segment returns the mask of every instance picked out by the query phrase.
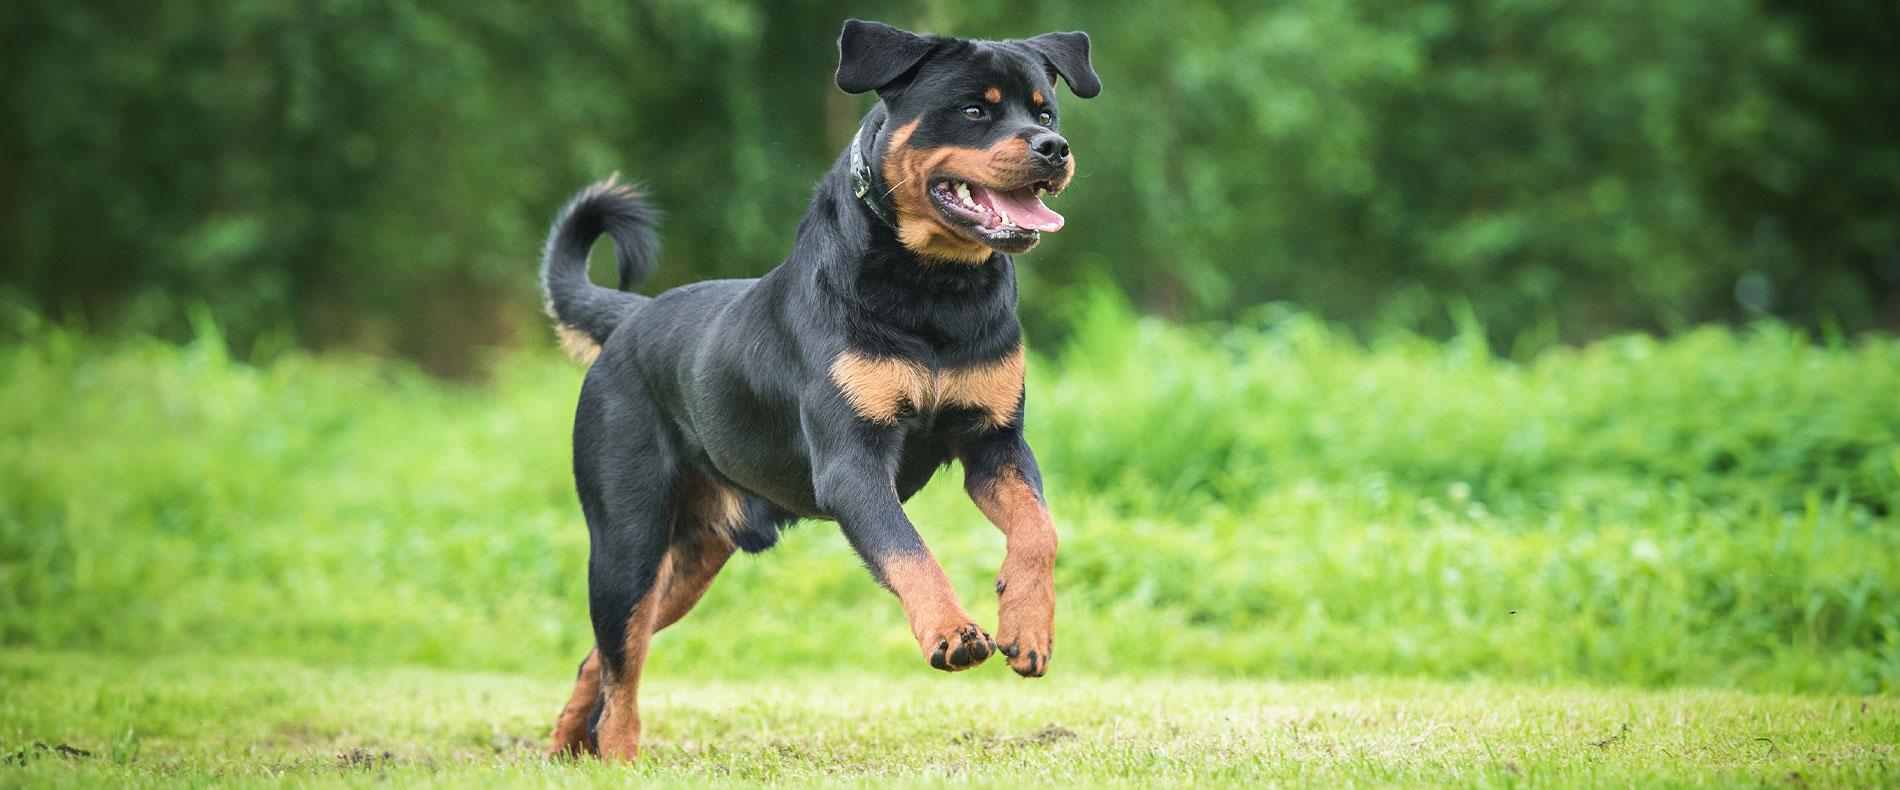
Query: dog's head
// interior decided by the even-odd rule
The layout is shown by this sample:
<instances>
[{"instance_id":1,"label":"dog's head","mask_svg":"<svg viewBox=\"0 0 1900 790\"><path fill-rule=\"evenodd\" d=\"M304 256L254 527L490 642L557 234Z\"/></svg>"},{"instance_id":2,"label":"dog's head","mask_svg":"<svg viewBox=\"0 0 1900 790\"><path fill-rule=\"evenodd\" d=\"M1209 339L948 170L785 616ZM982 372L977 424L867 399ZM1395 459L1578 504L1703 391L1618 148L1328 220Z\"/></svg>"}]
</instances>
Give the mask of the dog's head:
<instances>
[{"instance_id":1,"label":"dog's head","mask_svg":"<svg viewBox=\"0 0 1900 790\"><path fill-rule=\"evenodd\" d=\"M977 41L910 33L884 24L849 19L839 40L841 59L835 81L849 93L876 91L888 114L866 154L883 183L880 189L895 210L898 237L910 250L929 258L981 264L994 251L1019 254L1038 244L1041 232L1059 230L1064 218L1044 205L1040 197L1062 191L1074 175L1075 163L1068 143L1060 134L1055 82L1059 75L1079 98L1091 98L1100 92L1100 83L1089 63L1089 38L1081 32L1050 33L1021 40Z\"/></svg>"}]
</instances>

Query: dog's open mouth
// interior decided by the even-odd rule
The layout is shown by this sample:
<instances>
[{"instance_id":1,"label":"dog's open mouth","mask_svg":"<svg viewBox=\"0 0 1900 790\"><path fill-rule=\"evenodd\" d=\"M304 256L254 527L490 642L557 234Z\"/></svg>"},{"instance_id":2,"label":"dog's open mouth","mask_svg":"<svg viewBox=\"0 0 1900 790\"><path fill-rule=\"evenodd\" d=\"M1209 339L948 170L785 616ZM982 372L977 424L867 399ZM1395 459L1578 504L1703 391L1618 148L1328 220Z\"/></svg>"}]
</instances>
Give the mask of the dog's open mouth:
<instances>
[{"instance_id":1,"label":"dog's open mouth","mask_svg":"<svg viewBox=\"0 0 1900 790\"><path fill-rule=\"evenodd\" d=\"M929 191L940 212L950 223L964 228L977 240L1006 251L1016 248L1025 249L1039 239L1039 232L1059 230L1064 224L1064 218L1043 204L1041 197L1056 191L1051 182L1039 181L1011 190L988 187L951 176L935 179Z\"/></svg>"}]
</instances>

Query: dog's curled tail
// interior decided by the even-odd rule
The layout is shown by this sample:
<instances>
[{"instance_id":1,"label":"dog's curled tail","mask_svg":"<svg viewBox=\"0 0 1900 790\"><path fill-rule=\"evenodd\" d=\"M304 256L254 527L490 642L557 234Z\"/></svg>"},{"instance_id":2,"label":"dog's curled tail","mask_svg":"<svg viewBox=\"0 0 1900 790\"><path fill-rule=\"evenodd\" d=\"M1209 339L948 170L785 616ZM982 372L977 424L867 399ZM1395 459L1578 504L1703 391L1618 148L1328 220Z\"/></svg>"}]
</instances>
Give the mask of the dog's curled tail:
<instances>
[{"instance_id":1,"label":"dog's curled tail","mask_svg":"<svg viewBox=\"0 0 1900 790\"><path fill-rule=\"evenodd\" d=\"M658 214L632 185L619 184L617 174L586 188L572 199L555 221L546 244L541 272L547 313L556 320L561 342L571 355L584 362L591 362L604 342L623 318L650 298L629 292L652 271L659 244L657 229ZM619 291L592 284L588 276L588 254L601 233L611 236L617 255Z\"/></svg>"}]
</instances>

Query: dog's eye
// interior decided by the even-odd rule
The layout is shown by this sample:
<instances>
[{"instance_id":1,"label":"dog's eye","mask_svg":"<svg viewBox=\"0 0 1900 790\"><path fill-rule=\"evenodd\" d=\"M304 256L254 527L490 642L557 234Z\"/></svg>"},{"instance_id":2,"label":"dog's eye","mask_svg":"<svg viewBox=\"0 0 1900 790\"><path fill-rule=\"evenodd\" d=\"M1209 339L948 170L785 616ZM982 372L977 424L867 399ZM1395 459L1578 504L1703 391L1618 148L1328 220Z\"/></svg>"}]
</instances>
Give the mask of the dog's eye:
<instances>
[{"instance_id":1,"label":"dog's eye","mask_svg":"<svg viewBox=\"0 0 1900 790\"><path fill-rule=\"evenodd\" d=\"M975 105L964 107L962 111L965 116L972 119L982 119L986 114L982 107Z\"/></svg>"},{"instance_id":2,"label":"dog's eye","mask_svg":"<svg viewBox=\"0 0 1900 790\"><path fill-rule=\"evenodd\" d=\"M1038 114L1037 118L1039 123L1045 126L1050 125L1053 121L1053 114L1046 110L1042 110Z\"/></svg>"}]
</instances>

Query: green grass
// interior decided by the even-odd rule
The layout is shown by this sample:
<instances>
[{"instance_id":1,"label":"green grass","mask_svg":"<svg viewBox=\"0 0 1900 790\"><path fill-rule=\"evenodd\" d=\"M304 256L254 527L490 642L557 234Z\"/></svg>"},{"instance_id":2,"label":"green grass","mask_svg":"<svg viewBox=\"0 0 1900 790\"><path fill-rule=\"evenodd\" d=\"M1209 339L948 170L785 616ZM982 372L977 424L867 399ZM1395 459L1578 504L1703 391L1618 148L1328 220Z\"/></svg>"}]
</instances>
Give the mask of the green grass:
<instances>
[{"instance_id":1,"label":"green grass","mask_svg":"<svg viewBox=\"0 0 1900 790\"><path fill-rule=\"evenodd\" d=\"M1032 365L1030 435L1042 459L1064 541L1058 571L1062 667L1098 673L1153 671L1319 677L1366 673L1859 692L1900 689L1900 344L1887 340L1818 346L1782 329L1702 330L1668 342L1634 336L1514 363L1465 342L1443 346L1395 337L1367 347L1296 316L1255 329L1206 332L1137 319L1099 299L1081 319L1075 340ZM216 336L184 348L149 342L102 343L55 329L28 327L0 352L0 640L9 645L140 654L192 650L501 671L539 671L573 662L587 647L583 570L586 540L568 475L568 430L581 371L548 351L497 355L489 383L453 386L379 360L291 354L261 368L230 362ZM797 666L864 672L911 665L914 651L895 603L869 581L832 525L802 524L771 554L737 560L714 587L686 645L702 661L742 668L762 648ZM909 508L975 613L994 613L989 589L1003 543L963 496L951 470Z\"/></svg>"},{"instance_id":2,"label":"green grass","mask_svg":"<svg viewBox=\"0 0 1900 790\"><path fill-rule=\"evenodd\" d=\"M638 774L690 783L703 775L930 779L936 766L963 766L951 778L1002 782L1027 766L1064 782L1304 779L1318 784L1751 782L1811 755L1833 767L1790 770L1851 785L1888 765L1858 722L1893 721L1885 695L1869 699L1874 719L1839 719L1863 697L1900 690L1900 342L1880 337L1818 341L1774 324L1496 357L1472 337L1441 344L1400 335L1360 341L1303 316L1265 313L1251 326L1187 329L1133 316L1111 297L1082 300L1072 338L1031 358L1029 422L1063 538L1058 568L1058 653L1044 683L1011 683L999 667L938 679L923 668L894 600L871 582L832 525L800 524L768 555L735 559L688 621L663 636L651 659L656 702L656 758ZM0 322L0 635L8 744L72 742L100 757L34 759L6 770L85 781L252 778L284 765L323 780L371 782L383 770L420 783L467 756L443 782L603 778L484 751L493 738L539 737L588 643L583 574L587 539L568 477L568 433L581 370L546 348L495 353L484 382L447 384L385 359L287 352L260 366L234 362L208 321L195 344L96 339L17 315ZM991 623L1002 540L964 497L952 469L908 507L973 613ZM1456 749L1410 728L1402 735L1346 722L1287 728L1351 706L1457 716ZM385 748L407 761L362 773L328 765L339 750ZM1020 739L1050 721L1081 733L1029 758ZM1640 749L1585 748L1627 719ZM283 708L314 725L308 744L282 734ZM1702 711L1681 741L1665 723L1676 709ZM442 701L465 694L492 700L480 713ZM696 706L724 699L743 712L719 718ZM845 699L883 705L856 725ZM1775 756L1751 752L1756 735L1774 740ZM108 755L138 747L140 757L118 767ZM1221 741L1222 720L1250 739Z\"/></svg>"},{"instance_id":3,"label":"green grass","mask_svg":"<svg viewBox=\"0 0 1900 790\"><path fill-rule=\"evenodd\" d=\"M1031 683L997 671L951 677L918 670L894 678L775 671L772 677L715 678L705 673L660 672L646 679L647 756L634 767L546 762L535 751L565 690L557 677L417 669L324 669L277 659L143 659L0 652L0 666L12 681L0 695L0 747L17 757L0 767L0 784L54 786L391 786L626 785L675 787L789 785L1050 786L1410 786L1434 784L1476 787L1619 786L1876 787L1900 782L1900 704L1888 697L1806 696L1687 690L1644 692L1569 686L1350 679L1335 682L1055 676ZM32 745L85 749L90 756L68 756Z\"/></svg>"}]
</instances>

